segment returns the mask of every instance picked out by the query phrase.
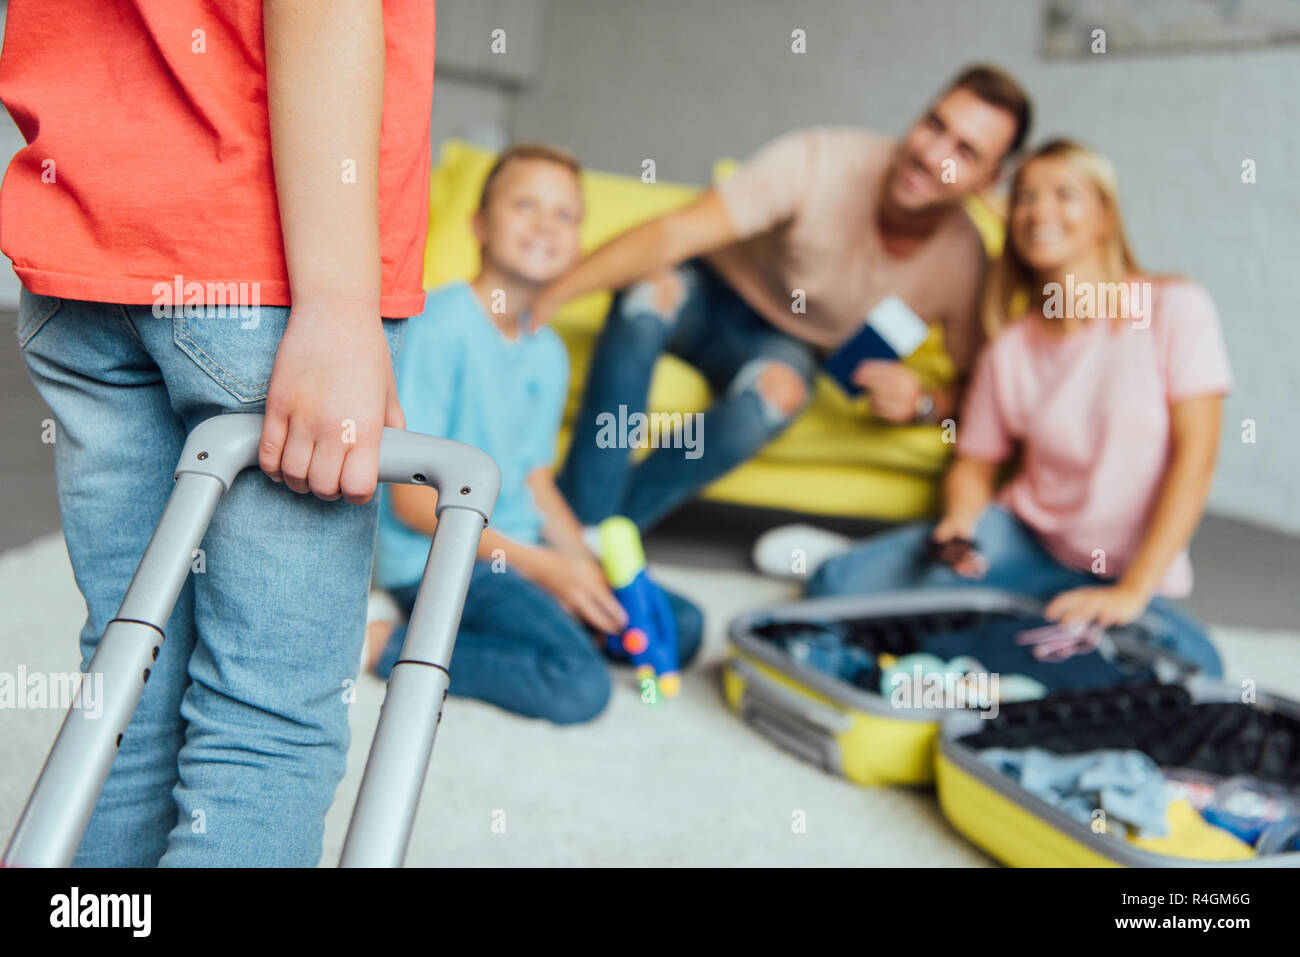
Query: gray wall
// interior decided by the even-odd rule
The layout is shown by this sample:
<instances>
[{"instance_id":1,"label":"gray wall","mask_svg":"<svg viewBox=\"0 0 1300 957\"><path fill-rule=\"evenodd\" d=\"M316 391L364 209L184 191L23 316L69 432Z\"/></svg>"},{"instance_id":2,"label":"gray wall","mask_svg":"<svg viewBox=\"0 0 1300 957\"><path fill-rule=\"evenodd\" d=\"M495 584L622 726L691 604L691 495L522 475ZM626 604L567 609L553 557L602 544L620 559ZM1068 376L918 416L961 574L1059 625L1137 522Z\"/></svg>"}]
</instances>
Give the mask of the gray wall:
<instances>
[{"instance_id":1,"label":"gray wall","mask_svg":"<svg viewBox=\"0 0 1300 957\"><path fill-rule=\"evenodd\" d=\"M544 24L549 11L549 0L442 0L437 7L437 58L431 133L435 145L454 136L496 149L508 143L521 88L535 81L544 53Z\"/></svg>"},{"instance_id":2,"label":"gray wall","mask_svg":"<svg viewBox=\"0 0 1300 957\"><path fill-rule=\"evenodd\" d=\"M716 156L742 156L783 130L815 123L860 124L900 132L939 84L960 65L979 58L997 61L1017 74L1033 92L1040 113L1034 138L1061 131L1107 151L1119 168L1131 238L1144 266L1187 273L1207 285L1220 310L1238 388L1228 402L1213 508L1300 533L1300 447L1292 432L1293 411L1300 408L1300 331L1293 280L1300 257L1300 97L1300 48L1293 46L1247 51L1141 56L1104 55L1069 61L1040 58L1041 7L1033 0L715 0L553 0L545 26L545 53L536 83L523 89L513 110L515 136L548 138L574 148L594 167L636 174L644 157L655 158L659 179L704 182ZM1245 157L1257 161L1258 183L1242 185L1239 171ZM807 54L790 53L790 34L797 27L807 31ZM1241 443L1241 422L1249 417L1257 423L1257 444Z\"/></svg>"}]
</instances>

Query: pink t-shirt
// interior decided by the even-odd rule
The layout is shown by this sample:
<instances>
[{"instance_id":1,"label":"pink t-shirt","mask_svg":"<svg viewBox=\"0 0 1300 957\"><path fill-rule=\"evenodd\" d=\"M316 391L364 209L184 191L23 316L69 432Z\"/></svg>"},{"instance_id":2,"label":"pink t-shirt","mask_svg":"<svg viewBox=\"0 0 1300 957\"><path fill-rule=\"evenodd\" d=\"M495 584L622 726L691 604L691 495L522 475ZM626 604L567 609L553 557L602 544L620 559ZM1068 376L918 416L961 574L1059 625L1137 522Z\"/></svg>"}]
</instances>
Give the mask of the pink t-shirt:
<instances>
[{"instance_id":1,"label":"pink t-shirt","mask_svg":"<svg viewBox=\"0 0 1300 957\"><path fill-rule=\"evenodd\" d=\"M1230 393L1233 383L1213 301L1202 287L1185 279L1152 282L1150 323L1124 319L1117 330L1110 319L1092 320L1067 336L1052 332L1040 315L1026 316L1010 324L979 356L958 429L957 454L990 461L1003 461L1022 445L1021 468L999 493L999 501L1035 531L1048 551L1065 565L1118 578L1133 560L1144 538L1172 448L1169 403L1197 396ZM1182 598L1192 590L1192 568L1185 549L1172 561L1157 589L1163 595ZM1104 551L1104 570L1097 566L1097 549Z\"/></svg>"}]
</instances>

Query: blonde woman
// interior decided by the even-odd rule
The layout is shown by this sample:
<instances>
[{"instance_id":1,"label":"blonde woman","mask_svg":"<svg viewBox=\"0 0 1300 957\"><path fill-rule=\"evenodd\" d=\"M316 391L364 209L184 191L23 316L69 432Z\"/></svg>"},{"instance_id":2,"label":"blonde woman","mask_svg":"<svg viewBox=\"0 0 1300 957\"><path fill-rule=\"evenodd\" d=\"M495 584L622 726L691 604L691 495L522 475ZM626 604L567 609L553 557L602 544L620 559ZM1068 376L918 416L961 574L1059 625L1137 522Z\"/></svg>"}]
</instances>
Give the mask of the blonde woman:
<instances>
[{"instance_id":1,"label":"blonde woman","mask_svg":"<svg viewBox=\"0 0 1300 957\"><path fill-rule=\"evenodd\" d=\"M983 315L991 340L979 357L958 426L957 457L946 478L942 519L936 524L915 524L863 542L822 564L807 587L810 595L876 592L906 587L978 584L1024 593L1047 602L1046 618L1068 627L1127 624L1149 609L1162 630L1158 640L1213 675L1221 674L1220 662L1201 625L1169 600L1189 594L1193 582L1186 547L1202 514L1215 464L1222 398L1233 385L1214 306L1204 289L1187 279L1153 277L1141 271L1126 242L1113 167L1104 157L1075 142L1058 138L1035 150L1013 175L1007 249L987 285ZM998 475L1017 452L1020 460L1013 477L998 491Z\"/></svg>"}]
</instances>

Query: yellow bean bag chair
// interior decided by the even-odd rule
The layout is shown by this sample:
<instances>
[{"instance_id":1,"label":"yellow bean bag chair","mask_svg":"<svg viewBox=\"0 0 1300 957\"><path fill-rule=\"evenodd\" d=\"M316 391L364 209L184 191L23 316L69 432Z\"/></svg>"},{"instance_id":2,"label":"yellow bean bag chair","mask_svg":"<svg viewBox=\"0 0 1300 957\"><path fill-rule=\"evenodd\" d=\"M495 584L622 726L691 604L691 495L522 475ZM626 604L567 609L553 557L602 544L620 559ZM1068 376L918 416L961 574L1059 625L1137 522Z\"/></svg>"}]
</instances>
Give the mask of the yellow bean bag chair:
<instances>
[{"instance_id":1,"label":"yellow bean bag chair","mask_svg":"<svg viewBox=\"0 0 1300 957\"><path fill-rule=\"evenodd\" d=\"M816 382L814 400L799 420L751 460L711 484L702 493L705 498L745 505L790 509L808 513L901 521L931 514L937 502L937 482L952 446L944 442L941 429L934 426L892 426L868 417L866 399L851 400L826 376ZM470 225L483 183L495 155L491 152L453 138L445 144L431 181L429 230L424 262L424 286L428 289L476 274L480 258ZM628 228L688 202L699 191L698 187L666 183L644 184L638 178L587 170L582 176L587 215L582 230L582 247L588 251ZM557 313L552 324L567 346L571 362L570 389L558 455L563 459L583 390L589 359L611 298L607 292L576 299ZM711 402L710 389L700 373L674 356L664 355L655 368L648 405L651 412L691 412L704 410ZM953 366L942 345L942 333L935 327L930 338L907 362L930 387L952 380ZM1000 222L985 206L972 204L971 215L993 249L1000 243ZM722 161L715 172L721 177L735 165Z\"/></svg>"}]
</instances>

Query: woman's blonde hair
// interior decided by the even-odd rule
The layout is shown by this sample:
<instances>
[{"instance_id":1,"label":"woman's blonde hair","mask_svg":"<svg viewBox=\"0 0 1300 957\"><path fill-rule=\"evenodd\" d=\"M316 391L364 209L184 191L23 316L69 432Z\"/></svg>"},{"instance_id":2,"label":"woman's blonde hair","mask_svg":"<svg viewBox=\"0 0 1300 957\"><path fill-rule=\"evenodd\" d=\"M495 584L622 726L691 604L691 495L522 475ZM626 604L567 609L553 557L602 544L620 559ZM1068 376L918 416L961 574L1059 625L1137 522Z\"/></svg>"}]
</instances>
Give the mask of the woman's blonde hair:
<instances>
[{"instance_id":1,"label":"woman's blonde hair","mask_svg":"<svg viewBox=\"0 0 1300 957\"><path fill-rule=\"evenodd\" d=\"M1118 282L1140 270L1128 242L1120 208L1118 178L1110 161L1103 155L1076 141L1066 138L1055 138L1039 146L1021 162L1013 176L1010 191L1012 209L1015 194L1029 165L1039 159L1058 158L1066 160L1096 188L1111 225L1110 238L1105 251L1107 281ZM1011 236L1009 210L1006 238L1001 256L993 266L984 289L981 313L984 329L989 339L993 339L1010 320L1035 304L1043 293L1035 287L1034 272L1018 254Z\"/></svg>"}]
</instances>

